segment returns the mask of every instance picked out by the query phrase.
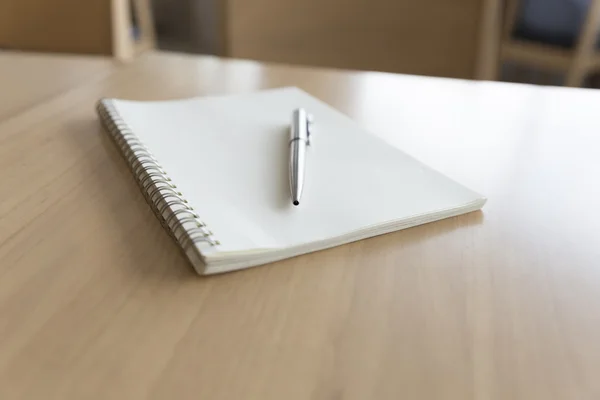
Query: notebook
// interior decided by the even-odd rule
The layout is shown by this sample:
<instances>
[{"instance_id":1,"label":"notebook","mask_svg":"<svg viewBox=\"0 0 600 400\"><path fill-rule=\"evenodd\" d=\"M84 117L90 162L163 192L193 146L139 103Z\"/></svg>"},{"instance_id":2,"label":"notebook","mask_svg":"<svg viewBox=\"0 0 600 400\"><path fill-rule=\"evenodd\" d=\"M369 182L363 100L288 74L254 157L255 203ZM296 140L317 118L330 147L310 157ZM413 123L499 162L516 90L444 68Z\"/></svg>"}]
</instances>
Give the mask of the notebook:
<instances>
[{"instance_id":1,"label":"notebook","mask_svg":"<svg viewBox=\"0 0 600 400\"><path fill-rule=\"evenodd\" d=\"M415 159L367 132L346 116L319 100L296 88L280 88L245 94L149 102L103 99L98 102L97 110L102 122L125 158L147 201L159 220L185 253L199 274L220 273L264 264L478 210L487 201L484 197L426 166ZM296 207L291 204L288 176L290 123L293 109L303 107L314 116L314 132L307 152L304 190L301 205Z\"/></svg>"}]
</instances>

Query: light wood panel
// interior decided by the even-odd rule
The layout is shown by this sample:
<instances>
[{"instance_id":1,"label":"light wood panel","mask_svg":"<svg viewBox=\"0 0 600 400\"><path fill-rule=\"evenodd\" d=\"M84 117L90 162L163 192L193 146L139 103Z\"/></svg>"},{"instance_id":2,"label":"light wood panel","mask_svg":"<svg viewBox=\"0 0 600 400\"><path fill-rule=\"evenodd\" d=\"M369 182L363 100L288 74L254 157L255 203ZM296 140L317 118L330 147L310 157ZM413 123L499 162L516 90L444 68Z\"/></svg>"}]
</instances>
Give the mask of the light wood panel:
<instances>
[{"instance_id":1,"label":"light wood panel","mask_svg":"<svg viewBox=\"0 0 600 400\"><path fill-rule=\"evenodd\" d=\"M600 361L600 296L599 243L600 217L590 201L600 195L594 177L600 175L597 92L303 68L165 54L148 54L105 78L66 88L64 93L0 123L0 396L4 399L299 399L590 399L598 397ZM387 141L489 197L484 213L474 213L241 272L199 279L148 208L117 149L100 128L92 104L103 95L135 99L163 99L206 94L242 92L285 85L298 86L338 108ZM448 111L447 104L462 104L462 112ZM48 64L39 62L40 75Z\"/></svg>"},{"instance_id":2,"label":"light wood panel","mask_svg":"<svg viewBox=\"0 0 600 400\"><path fill-rule=\"evenodd\" d=\"M25 50L97 54L112 54L111 0L55 0L51 1L43 0L2 0L0 4L0 47Z\"/></svg>"},{"instance_id":3,"label":"light wood panel","mask_svg":"<svg viewBox=\"0 0 600 400\"><path fill-rule=\"evenodd\" d=\"M372 0L228 0L224 20L226 25L227 49L231 56L271 61L334 67L468 78L474 78L477 59L481 16L482 0L434 0L422 1Z\"/></svg>"},{"instance_id":4,"label":"light wood panel","mask_svg":"<svg viewBox=\"0 0 600 400\"><path fill-rule=\"evenodd\" d=\"M122 61L128 61L145 50L155 47L154 28L150 0L57 0L53 1L37 0L3 0L0 4L0 48L54 52L110 55ZM132 8L137 24L137 32L134 38Z\"/></svg>"}]
</instances>

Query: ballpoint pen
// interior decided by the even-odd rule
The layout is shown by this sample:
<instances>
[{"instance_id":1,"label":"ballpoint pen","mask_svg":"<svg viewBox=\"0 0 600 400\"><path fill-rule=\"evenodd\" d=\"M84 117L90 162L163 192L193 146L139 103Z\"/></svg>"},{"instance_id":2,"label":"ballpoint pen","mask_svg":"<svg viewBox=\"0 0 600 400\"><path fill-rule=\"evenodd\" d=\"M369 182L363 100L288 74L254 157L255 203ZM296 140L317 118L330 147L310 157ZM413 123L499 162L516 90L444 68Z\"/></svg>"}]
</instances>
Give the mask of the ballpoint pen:
<instances>
[{"instance_id":1,"label":"ballpoint pen","mask_svg":"<svg viewBox=\"0 0 600 400\"><path fill-rule=\"evenodd\" d=\"M312 117L304 109L300 108L293 111L290 133L290 139L289 146L290 150L289 169L289 175L290 189L293 205L298 206L301 198L304 183L304 179L306 158L306 148L310 145L312 124Z\"/></svg>"}]
</instances>

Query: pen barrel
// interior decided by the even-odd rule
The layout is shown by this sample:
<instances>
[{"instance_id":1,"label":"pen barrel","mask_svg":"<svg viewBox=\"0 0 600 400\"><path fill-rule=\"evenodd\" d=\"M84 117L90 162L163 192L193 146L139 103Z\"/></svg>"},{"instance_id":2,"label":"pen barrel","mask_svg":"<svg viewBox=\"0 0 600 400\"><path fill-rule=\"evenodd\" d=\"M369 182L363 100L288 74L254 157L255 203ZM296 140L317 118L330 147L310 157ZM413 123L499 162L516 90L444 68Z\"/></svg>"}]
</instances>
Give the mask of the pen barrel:
<instances>
[{"instance_id":1,"label":"pen barrel","mask_svg":"<svg viewBox=\"0 0 600 400\"><path fill-rule=\"evenodd\" d=\"M289 173L290 191L293 202L299 202L302 194L304 180L305 166L306 146L305 142L298 140L294 140L290 142L290 154Z\"/></svg>"},{"instance_id":2,"label":"pen barrel","mask_svg":"<svg viewBox=\"0 0 600 400\"><path fill-rule=\"evenodd\" d=\"M309 122L310 124L308 113L303 109L297 109L293 111L290 133L289 151L290 149L289 168L289 173L290 191L293 204L298 205L301 197L304 183L305 164L306 148L309 143Z\"/></svg>"}]
</instances>

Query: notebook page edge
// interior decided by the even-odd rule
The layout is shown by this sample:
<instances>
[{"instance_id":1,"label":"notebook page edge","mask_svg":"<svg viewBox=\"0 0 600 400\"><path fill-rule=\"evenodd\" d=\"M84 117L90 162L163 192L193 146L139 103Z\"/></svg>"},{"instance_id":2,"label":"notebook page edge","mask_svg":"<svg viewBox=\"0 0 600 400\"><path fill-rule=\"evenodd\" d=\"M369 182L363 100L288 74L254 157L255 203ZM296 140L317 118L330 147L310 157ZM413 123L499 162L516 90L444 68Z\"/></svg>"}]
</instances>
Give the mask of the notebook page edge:
<instances>
[{"instance_id":1,"label":"notebook page edge","mask_svg":"<svg viewBox=\"0 0 600 400\"><path fill-rule=\"evenodd\" d=\"M219 263L211 262L208 258L206 261L205 275L224 273L250 268L256 266L268 264L279 261L332 248L366 239L375 237L446 219L474 212L480 211L486 202L485 198L463 207L454 209L450 214L432 214L426 215L426 219L409 221L404 226L391 225L380 231L363 234L350 237L341 237L326 241L309 243L309 244L294 248L288 248L270 252L271 257L267 257L253 260L245 260L227 263L227 259Z\"/></svg>"}]
</instances>

